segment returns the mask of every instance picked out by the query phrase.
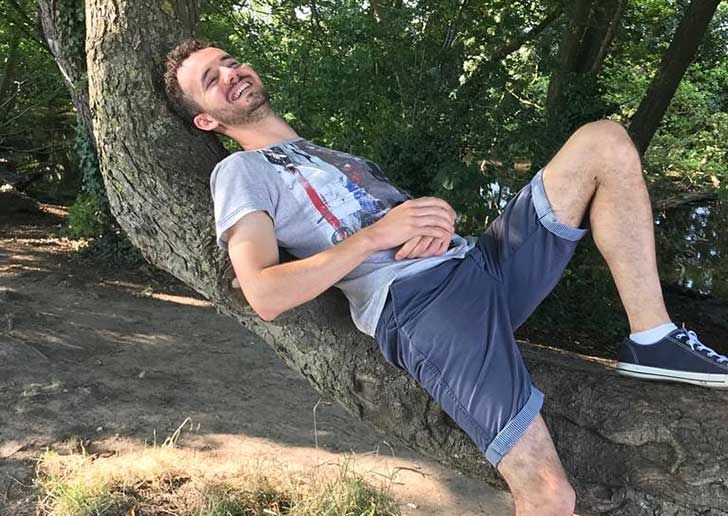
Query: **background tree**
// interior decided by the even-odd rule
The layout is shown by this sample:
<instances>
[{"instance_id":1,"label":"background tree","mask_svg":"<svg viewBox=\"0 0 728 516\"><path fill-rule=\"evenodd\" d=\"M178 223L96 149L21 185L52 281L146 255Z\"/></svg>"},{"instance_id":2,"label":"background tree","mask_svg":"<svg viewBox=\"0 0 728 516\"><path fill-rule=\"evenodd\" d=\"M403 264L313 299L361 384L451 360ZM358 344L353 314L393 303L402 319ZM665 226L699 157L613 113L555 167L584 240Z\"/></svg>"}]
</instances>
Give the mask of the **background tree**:
<instances>
[{"instance_id":1,"label":"background tree","mask_svg":"<svg viewBox=\"0 0 728 516\"><path fill-rule=\"evenodd\" d=\"M644 153L648 147L677 88L685 73L688 66L693 60L710 22L720 4L720 0L693 0L687 8L673 39L663 57L658 71L630 124L630 133L640 153Z\"/></svg>"},{"instance_id":2,"label":"background tree","mask_svg":"<svg viewBox=\"0 0 728 516\"><path fill-rule=\"evenodd\" d=\"M77 189L79 180L73 154L73 115L70 111L68 92L57 74L47 72L56 68L43 40L37 32L35 24L35 4L29 0L1 0L0 5L0 68L0 161L0 170L7 170L17 173L45 177L47 182L54 185L56 194Z\"/></svg>"},{"instance_id":3,"label":"background tree","mask_svg":"<svg viewBox=\"0 0 728 516\"><path fill-rule=\"evenodd\" d=\"M546 101L546 118L547 134L551 135L551 145L545 146L540 157L544 160L553 155L565 138L580 126L589 121L605 117L612 113L613 107L606 105L602 98L598 78L613 40L619 30L627 0L596 1L592 0L578 0L570 4L568 21L564 29L560 44L558 65L551 74Z\"/></svg>"}]
</instances>

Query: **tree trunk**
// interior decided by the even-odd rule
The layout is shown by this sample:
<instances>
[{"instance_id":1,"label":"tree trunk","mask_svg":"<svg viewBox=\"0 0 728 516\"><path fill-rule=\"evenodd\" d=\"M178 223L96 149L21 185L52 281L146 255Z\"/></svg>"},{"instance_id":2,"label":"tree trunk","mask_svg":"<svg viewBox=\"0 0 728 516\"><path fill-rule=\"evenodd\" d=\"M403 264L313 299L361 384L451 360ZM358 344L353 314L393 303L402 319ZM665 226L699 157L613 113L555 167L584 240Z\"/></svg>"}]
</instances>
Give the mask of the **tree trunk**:
<instances>
[{"instance_id":1,"label":"tree trunk","mask_svg":"<svg viewBox=\"0 0 728 516\"><path fill-rule=\"evenodd\" d=\"M718 7L720 0L693 0L688 7L677 29L674 37L663 57L658 71L650 85L631 122L629 130L633 140L641 155L646 151L689 65L693 60L706 31Z\"/></svg>"},{"instance_id":2,"label":"tree trunk","mask_svg":"<svg viewBox=\"0 0 728 516\"><path fill-rule=\"evenodd\" d=\"M409 376L386 364L372 339L358 332L351 321L346 300L338 290L332 288L314 300L267 323L259 319L245 302L241 292L230 287L232 272L225 254L215 246L208 177L213 166L225 153L215 137L197 132L176 119L167 107L159 84L164 54L180 40L193 33L197 6L190 0L165 1L158 5L126 0L87 0L87 49L90 103L102 170L112 210L133 243L139 247L149 261L176 276L215 303L219 310L236 318L274 348L290 367L300 372L320 392L337 400L347 411L433 459L491 483L499 483L496 475L470 440L466 437ZM724 447L728 417L725 395L697 388L647 383L618 378L605 362L590 360L554 350L525 346L524 354L536 384L546 393L545 415L567 468L577 489L581 514L642 515L697 515L728 516L728 452Z\"/></svg>"},{"instance_id":3,"label":"tree trunk","mask_svg":"<svg viewBox=\"0 0 728 516\"><path fill-rule=\"evenodd\" d=\"M38 15L43 36L56 62L65 83L69 90L76 111L84 123L87 130L90 142L95 146L95 142L91 122L91 115L89 107L86 71L84 11L84 0L38 0Z\"/></svg>"},{"instance_id":4,"label":"tree trunk","mask_svg":"<svg viewBox=\"0 0 728 516\"><path fill-rule=\"evenodd\" d=\"M603 118L610 109L602 102L598 81L598 77L608 50L616 36L624 11L626 0L608 0L601 2L593 0L577 0L572 7L570 20L565 29L559 49L559 67L553 71L550 79L546 102L546 126L544 144L539 154L534 157L534 161L546 163L569 135L584 123Z\"/></svg>"},{"instance_id":5,"label":"tree trunk","mask_svg":"<svg viewBox=\"0 0 728 516\"><path fill-rule=\"evenodd\" d=\"M10 40L8 52L0 80L0 107L4 113L12 113L12 108L11 101L9 92L10 86L13 82L15 78L18 58L20 53L19 48L20 38L16 33ZM15 91L11 95L15 97Z\"/></svg>"},{"instance_id":6,"label":"tree trunk","mask_svg":"<svg viewBox=\"0 0 728 516\"><path fill-rule=\"evenodd\" d=\"M580 46L588 27L594 0L577 0L573 7L570 20L565 29L559 49L559 66L553 73L550 79L546 105L548 117L553 117L563 103L561 100L564 96L563 91L563 84L568 81L569 75L577 71Z\"/></svg>"}]
</instances>

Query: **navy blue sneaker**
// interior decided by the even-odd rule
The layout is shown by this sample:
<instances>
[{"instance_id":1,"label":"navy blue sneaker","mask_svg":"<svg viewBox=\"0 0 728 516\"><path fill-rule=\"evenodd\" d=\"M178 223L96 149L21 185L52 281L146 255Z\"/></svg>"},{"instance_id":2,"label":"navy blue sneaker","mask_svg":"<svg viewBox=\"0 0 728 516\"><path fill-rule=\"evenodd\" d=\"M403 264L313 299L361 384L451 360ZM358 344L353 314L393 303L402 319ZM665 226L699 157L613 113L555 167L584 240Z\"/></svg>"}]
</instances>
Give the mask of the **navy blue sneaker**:
<instances>
[{"instance_id":1,"label":"navy blue sneaker","mask_svg":"<svg viewBox=\"0 0 728 516\"><path fill-rule=\"evenodd\" d=\"M646 345L636 344L627 337L623 342L619 354L617 368L619 374L643 379L682 382L716 388L728 388L728 357L719 354L699 341L695 332L687 330L683 328L676 329L654 344Z\"/></svg>"}]
</instances>

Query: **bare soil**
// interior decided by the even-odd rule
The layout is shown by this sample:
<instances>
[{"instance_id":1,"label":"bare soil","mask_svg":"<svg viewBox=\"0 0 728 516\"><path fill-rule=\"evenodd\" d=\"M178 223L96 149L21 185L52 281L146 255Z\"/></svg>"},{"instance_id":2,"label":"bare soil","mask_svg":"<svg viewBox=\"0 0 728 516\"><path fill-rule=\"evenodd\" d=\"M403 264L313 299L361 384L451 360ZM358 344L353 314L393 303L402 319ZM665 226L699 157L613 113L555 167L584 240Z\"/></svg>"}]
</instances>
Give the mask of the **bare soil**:
<instances>
[{"instance_id":1,"label":"bare soil","mask_svg":"<svg viewBox=\"0 0 728 516\"><path fill-rule=\"evenodd\" d=\"M34 515L38 493L33 484L35 461L46 448L69 452L72 442L82 442L89 452L102 455L131 453L171 435L187 417L191 419L177 443L184 449L197 454L202 463L269 461L300 467L335 467L348 454L355 453L355 468L375 481L396 471L394 493L404 515L479 515L506 516L512 514L510 496L436 465L351 417L338 405L322 399L302 377L287 368L263 342L233 320L219 314L205 300L169 276L146 266L140 268L118 267L78 256L77 243L61 236L66 212L59 206L41 205L41 211L0 217L0 515Z\"/></svg>"}]
</instances>

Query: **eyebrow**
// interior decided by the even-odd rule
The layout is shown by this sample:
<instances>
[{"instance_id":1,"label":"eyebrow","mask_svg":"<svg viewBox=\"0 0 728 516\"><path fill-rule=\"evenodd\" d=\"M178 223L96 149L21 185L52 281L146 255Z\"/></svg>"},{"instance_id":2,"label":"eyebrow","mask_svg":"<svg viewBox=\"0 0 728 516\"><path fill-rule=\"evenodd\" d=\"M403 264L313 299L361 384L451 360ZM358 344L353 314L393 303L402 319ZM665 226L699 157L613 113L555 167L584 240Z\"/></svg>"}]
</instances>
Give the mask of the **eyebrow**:
<instances>
[{"instance_id":1,"label":"eyebrow","mask_svg":"<svg viewBox=\"0 0 728 516\"><path fill-rule=\"evenodd\" d=\"M201 84L203 91L206 87L206 79L208 75L211 70L211 67L207 67L205 70L201 79ZM221 63L226 60L231 59L235 60L236 59L232 56L228 54L224 54L219 60L218 62Z\"/></svg>"}]
</instances>

